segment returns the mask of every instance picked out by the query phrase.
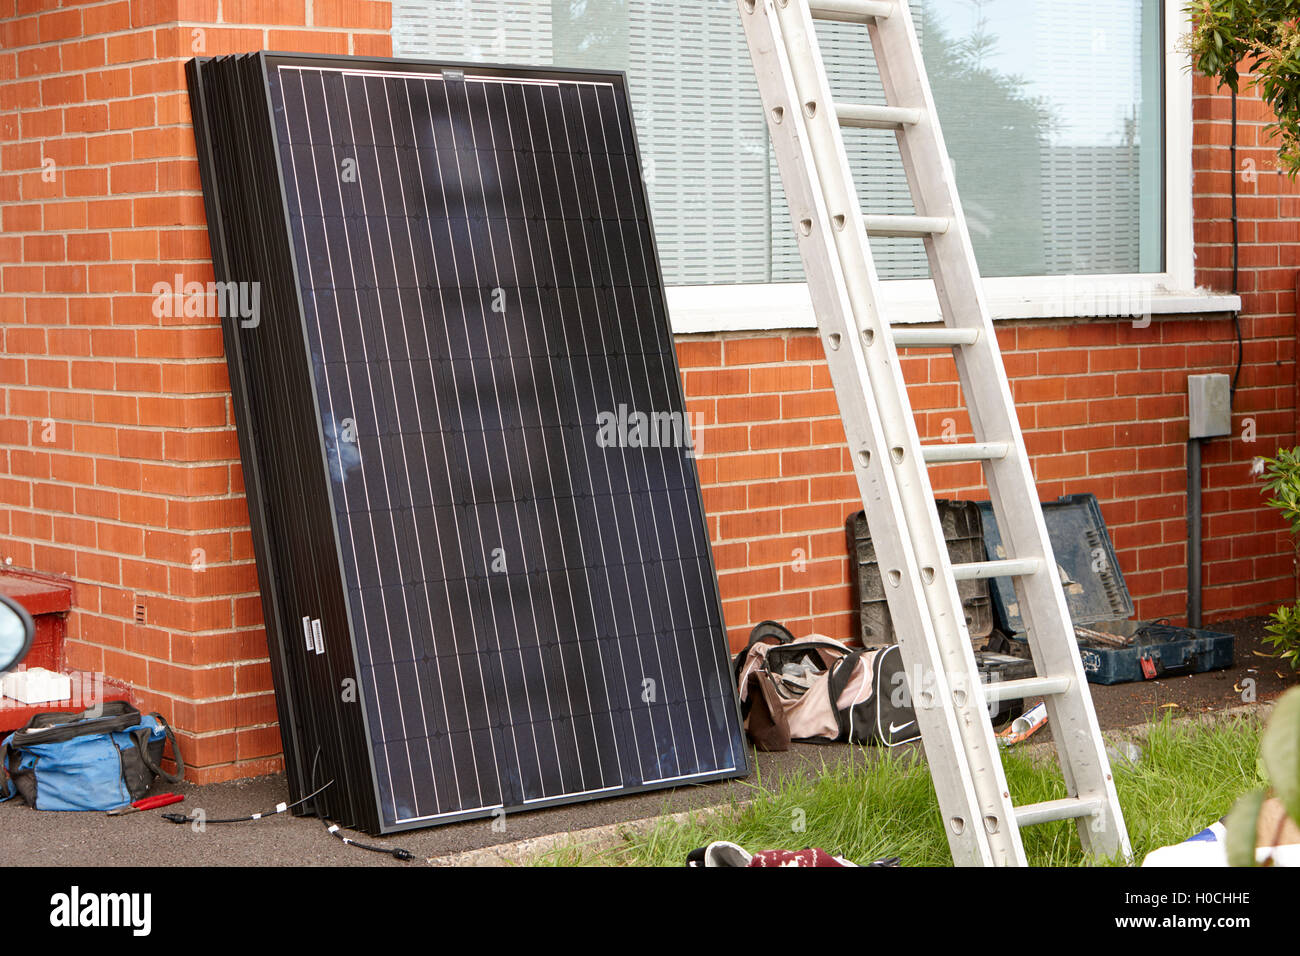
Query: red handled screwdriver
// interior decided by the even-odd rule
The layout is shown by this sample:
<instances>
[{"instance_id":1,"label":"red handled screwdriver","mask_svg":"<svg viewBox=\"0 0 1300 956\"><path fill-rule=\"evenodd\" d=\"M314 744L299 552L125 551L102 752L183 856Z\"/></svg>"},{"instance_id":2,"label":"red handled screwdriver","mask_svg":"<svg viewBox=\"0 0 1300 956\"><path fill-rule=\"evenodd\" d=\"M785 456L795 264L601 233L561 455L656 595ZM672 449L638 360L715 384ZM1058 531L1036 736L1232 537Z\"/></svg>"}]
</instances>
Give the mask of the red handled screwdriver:
<instances>
[{"instance_id":1,"label":"red handled screwdriver","mask_svg":"<svg viewBox=\"0 0 1300 956\"><path fill-rule=\"evenodd\" d=\"M172 793L167 793L139 799L128 805L108 811L108 815L123 815L139 811L149 810L179 802L184 799L183 795Z\"/></svg>"}]
</instances>

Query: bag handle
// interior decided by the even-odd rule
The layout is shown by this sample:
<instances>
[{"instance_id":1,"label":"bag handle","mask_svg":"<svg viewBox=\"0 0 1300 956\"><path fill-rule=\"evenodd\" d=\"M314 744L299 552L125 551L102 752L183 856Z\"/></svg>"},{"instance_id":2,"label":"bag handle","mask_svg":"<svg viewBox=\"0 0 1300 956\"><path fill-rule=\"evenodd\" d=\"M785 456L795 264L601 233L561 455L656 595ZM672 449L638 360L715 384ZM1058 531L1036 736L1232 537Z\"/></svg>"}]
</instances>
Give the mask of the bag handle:
<instances>
[{"instance_id":1,"label":"bag handle","mask_svg":"<svg viewBox=\"0 0 1300 956\"><path fill-rule=\"evenodd\" d=\"M25 727L14 732L14 743L17 747L51 743L58 743L84 736L127 731L139 723L142 714L134 707L125 701L109 701L98 707L79 712L43 712L35 714Z\"/></svg>"},{"instance_id":2,"label":"bag handle","mask_svg":"<svg viewBox=\"0 0 1300 956\"><path fill-rule=\"evenodd\" d=\"M768 641L772 638L776 638L779 644L786 644L794 641L794 636L783 624L770 620L766 620L756 625L752 630L745 650L746 652L757 643Z\"/></svg>"},{"instance_id":3,"label":"bag handle","mask_svg":"<svg viewBox=\"0 0 1300 956\"><path fill-rule=\"evenodd\" d=\"M179 783L184 776L185 766L180 750L171 727L161 715L155 712L148 715L156 720L164 732L166 741L170 742L173 756L178 772L174 775L167 772L153 762L149 755L147 743L152 732L146 727L141 727L132 733L136 737L137 749L142 761L148 769L172 784Z\"/></svg>"},{"instance_id":4,"label":"bag handle","mask_svg":"<svg viewBox=\"0 0 1300 956\"><path fill-rule=\"evenodd\" d=\"M750 651L755 644L775 638L778 644L786 644L792 642L794 638L791 632L778 622L766 620L756 625L752 630L746 645L734 658L733 677L733 683L738 684Z\"/></svg>"}]
</instances>

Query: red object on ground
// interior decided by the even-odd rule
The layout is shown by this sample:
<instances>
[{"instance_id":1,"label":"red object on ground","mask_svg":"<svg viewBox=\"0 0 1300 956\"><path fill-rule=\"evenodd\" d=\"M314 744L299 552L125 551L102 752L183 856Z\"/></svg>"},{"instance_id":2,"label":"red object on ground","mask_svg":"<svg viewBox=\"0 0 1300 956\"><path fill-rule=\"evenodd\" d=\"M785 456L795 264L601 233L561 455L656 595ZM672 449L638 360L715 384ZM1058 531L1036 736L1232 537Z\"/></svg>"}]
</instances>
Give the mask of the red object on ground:
<instances>
[{"instance_id":1,"label":"red object on ground","mask_svg":"<svg viewBox=\"0 0 1300 956\"><path fill-rule=\"evenodd\" d=\"M118 808L108 811L108 815L124 815L129 813L153 809L183 801L183 795L172 793L166 793L136 800L127 806Z\"/></svg>"},{"instance_id":2,"label":"red object on ground","mask_svg":"<svg viewBox=\"0 0 1300 956\"><path fill-rule=\"evenodd\" d=\"M754 855L748 864L748 868L771 867L845 867L846 863L819 848L811 848L798 851L778 850L762 851Z\"/></svg>"}]
</instances>

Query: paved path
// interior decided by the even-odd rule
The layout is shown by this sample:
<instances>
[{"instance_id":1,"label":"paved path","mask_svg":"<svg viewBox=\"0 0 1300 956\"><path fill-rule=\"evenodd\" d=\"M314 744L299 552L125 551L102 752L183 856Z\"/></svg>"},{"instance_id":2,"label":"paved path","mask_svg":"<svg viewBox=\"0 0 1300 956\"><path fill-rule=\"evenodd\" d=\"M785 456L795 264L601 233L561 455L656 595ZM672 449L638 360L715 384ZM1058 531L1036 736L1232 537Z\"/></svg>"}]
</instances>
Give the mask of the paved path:
<instances>
[{"instance_id":1,"label":"paved path","mask_svg":"<svg viewBox=\"0 0 1300 956\"><path fill-rule=\"evenodd\" d=\"M111 818L99 813L37 812L13 801L0 805L0 865L156 865L171 866L276 865L419 865L345 846L325 833L319 820L282 815L252 823L208 826L202 833L163 820L156 811ZM412 832L395 837L359 839L409 849L419 860L449 856L490 846L638 820L750 798L753 778L509 815L504 832L495 832L487 820ZM1256 618L1215 625L1238 636L1236 666L1228 671L1136 684L1092 688L1102 728L1115 729L1141 723L1170 703L1175 714L1194 715L1241 706L1243 697L1233 687L1247 677L1255 678L1258 701L1271 700L1298 679L1279 676L1277 662L1257 656L1264 620ZM231 817L269 810L288 797L285 779L279 775L200 787L185 785L175 788L186 795L185 803L168 810L202 808L210 818ZM786 753L758 755L762 777L769 780L788 771L816 772L824 761L862 762L867 754L858 747L801 745Z\"/></svg>"}]
</instances>

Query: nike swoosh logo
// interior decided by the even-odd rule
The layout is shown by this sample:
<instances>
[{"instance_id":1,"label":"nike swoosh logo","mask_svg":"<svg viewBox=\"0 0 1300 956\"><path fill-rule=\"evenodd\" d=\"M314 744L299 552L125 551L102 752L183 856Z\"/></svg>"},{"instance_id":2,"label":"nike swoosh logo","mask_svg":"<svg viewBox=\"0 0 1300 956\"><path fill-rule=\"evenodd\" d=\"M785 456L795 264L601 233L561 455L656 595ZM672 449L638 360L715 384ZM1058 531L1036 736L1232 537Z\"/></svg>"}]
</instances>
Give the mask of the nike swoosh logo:
<instances>
[{"instance_id":1,"label":"nike swoosh logo","mask_svg":"<svg viewBox=\"0 0 1300 956\"><path fill-rule=\"evenodd\" d=\"M891 736L914 723L916 721L910 721L900 725L896 725L891 722L889 729L889 732Z\"/></svg>"}]
</instances>

